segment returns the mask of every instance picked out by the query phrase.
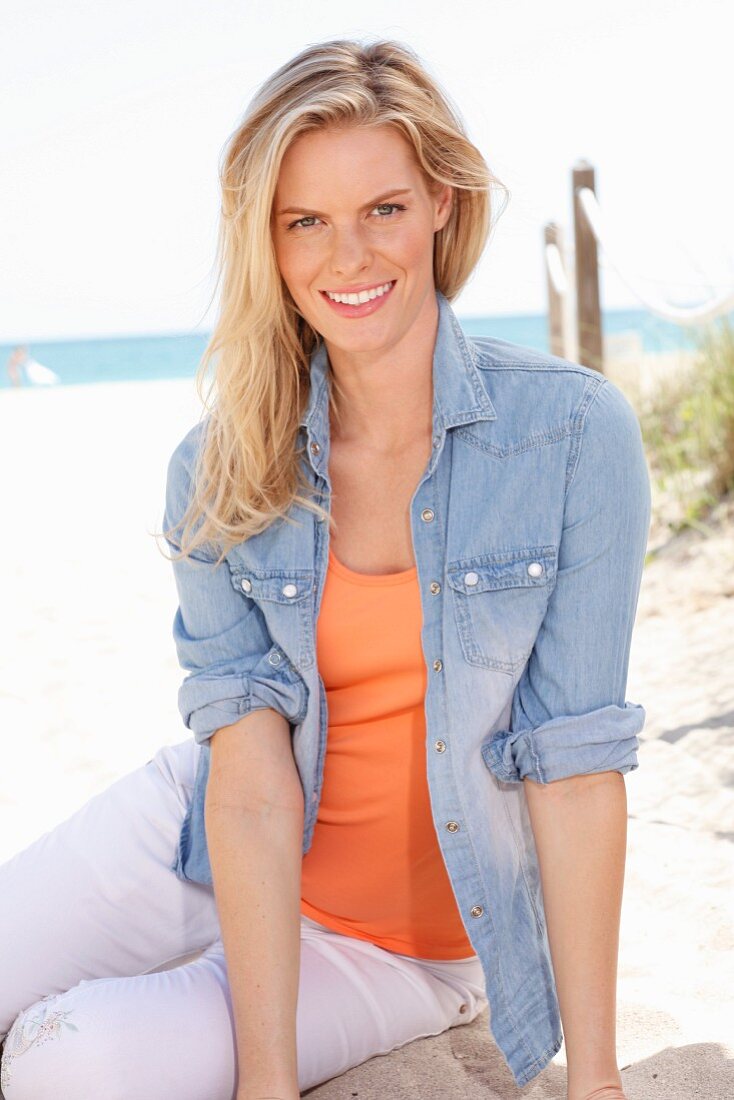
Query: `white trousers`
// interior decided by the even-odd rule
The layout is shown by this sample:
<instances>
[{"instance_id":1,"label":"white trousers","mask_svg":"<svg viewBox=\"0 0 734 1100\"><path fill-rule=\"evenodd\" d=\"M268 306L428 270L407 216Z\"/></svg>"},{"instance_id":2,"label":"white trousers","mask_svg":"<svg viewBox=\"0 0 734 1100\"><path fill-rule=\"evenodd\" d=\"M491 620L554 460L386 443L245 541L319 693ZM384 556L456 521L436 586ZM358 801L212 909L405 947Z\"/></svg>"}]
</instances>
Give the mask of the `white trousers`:
<instances>
[{"instance_id":1,"label":"white trousers","mask_svg":"<svg viewBox=\"0 0 734 1100\"><path fill-rule=\"evenodd\" d=\"M212 887L180 881L170 867L193 786L198 748L193 739L160 748L151 761L120 778L0 867L0 1040L5 1039L0 1074L0 1088L6 1100L232 1100L237 1084L236 1044L227 970ZM372 1057L472 1020L487 1006L482 966L477 957L455 961L418 960L332 931L302 915L297 1030L298 1079L301 1091L330 1079Z\"/></svg>"}]
</instances>

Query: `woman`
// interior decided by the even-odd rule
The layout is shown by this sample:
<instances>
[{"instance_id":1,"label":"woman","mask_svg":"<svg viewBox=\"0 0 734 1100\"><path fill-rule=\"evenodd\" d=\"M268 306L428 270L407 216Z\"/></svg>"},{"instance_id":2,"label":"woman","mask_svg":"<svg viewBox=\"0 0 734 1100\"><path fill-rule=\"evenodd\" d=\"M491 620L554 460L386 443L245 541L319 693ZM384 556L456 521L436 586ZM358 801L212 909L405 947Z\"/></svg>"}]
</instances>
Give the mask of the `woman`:
<instances>
[{"instance_id":1,"label":"woman","mask_svg":"<svg viewBox=\"0 0 734 1100\"><path fill-rule=\"evenodd\" d=\"M492 1037L519 1087L537 1075L566 1041L569 1100L623 1098L615 1051L615 984L627 819L623 775L634 767L644 709L624 700L630 643L650 519L649 483L637 420L619 389L589 368L491 338L466 339L449 304L471 275L488 237L494 179L441 91L410 49L390 41L365 45L341 40L308 47L265 82L229 143L222 173L222 312L202 366L216 360L216 400L176 448L169 464L165 524L179 595L173 633L185 677L178 704L193 740L165 747L1 869L3 942L14 946L0 984L3 1067L5 1098L60 1096L286 1099L373 1056L488 1013ZM39 883L63 933L49 939Z\"/></svg>"}]
</instances>

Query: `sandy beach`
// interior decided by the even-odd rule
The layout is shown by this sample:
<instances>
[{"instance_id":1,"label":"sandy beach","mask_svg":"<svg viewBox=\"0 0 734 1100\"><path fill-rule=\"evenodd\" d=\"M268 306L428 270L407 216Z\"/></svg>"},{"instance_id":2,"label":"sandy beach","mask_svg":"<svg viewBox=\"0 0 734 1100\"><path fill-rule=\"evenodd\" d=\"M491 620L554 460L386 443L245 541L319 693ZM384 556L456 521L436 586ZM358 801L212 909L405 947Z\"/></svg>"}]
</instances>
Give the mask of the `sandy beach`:
<instances>
[{"instance_id":1,"label":"sandy beach","mask_svg":"<svg viewBox=\"0 0 734 1100\"><path fill-rule=\"evenodd\" d=\"M147 761L158 747L190 737L177 712L176 697L181 678L170 632L177 601L171 568L151 536L162 520L167 457L200 413L194 385L187 380L0 391L0 455L2 459L5 532L1 547L0 724L3 731L4 766L0 774L0 862L23 848L121 775ZM693 531L668 542L664 528L653 528L633 643L627 698L647 708L637 770L628 774L628 854L621 936L618 996L618 1057L630 1099L723 1098L734 1094L732 869L734 830L734 503L719 509L707 535ZM562 1098L565 1094L565 1047L541 1075L519 1092L486 1029L486 1012L474 1022L367 1063L307 1094L315 1100L390 1098Z\"/></svg>"}]
</instances>

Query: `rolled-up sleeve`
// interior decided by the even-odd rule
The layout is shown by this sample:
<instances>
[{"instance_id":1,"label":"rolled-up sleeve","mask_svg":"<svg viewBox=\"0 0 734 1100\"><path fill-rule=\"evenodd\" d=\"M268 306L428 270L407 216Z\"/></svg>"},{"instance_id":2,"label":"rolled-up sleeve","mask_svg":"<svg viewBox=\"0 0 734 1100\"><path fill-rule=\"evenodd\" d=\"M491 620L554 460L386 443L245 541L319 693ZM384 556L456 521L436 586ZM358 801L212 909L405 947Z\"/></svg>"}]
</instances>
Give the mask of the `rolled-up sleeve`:
<instances>
[{"instance_id":1,"label":"rolled-up sleeve","mask_svg":"<svg viewBox=\"0 0 734 1100\"><path fill-rule=\"evenodd\" d=\"M648 539L651 510L651 490L640 427L635 412L619 388L607 379L599 386L587 410L566 495L556 583L532 652L515 689L508 729L496 731L482 744L482 759L500 781L520 783L527 777L541 784L579 774L616 770L624 774L637 767L638 737L645 720L644 706L625 700L631 642Z\"/></svg>"},{"instance_id":2,"label":"rolled-up sleeve","mask_svg":"<svg viewBox=\"0 0 734 1100\"><path fill-rule=\"evenodd\" d=\"M273 645L261 610L254 601L234 587L227 559L218 564L215 549L198 547L190 557L172 561L179 602L173 621L173 635L179 663L188 674L179 688L178 705L184 723L199 744L205 741L219 728L236 722L240 717L256 709L272 708L292 722L301 722L306 712L307 690L303 680L282 651ZM178 550L177 533L192 492L196 455L207 421L201 421L185 436L168 461L164 530L175 529L165 539L172 550ZM279 659L276 665L269 660L277 649Z\"/></svg>"}]
</instances>

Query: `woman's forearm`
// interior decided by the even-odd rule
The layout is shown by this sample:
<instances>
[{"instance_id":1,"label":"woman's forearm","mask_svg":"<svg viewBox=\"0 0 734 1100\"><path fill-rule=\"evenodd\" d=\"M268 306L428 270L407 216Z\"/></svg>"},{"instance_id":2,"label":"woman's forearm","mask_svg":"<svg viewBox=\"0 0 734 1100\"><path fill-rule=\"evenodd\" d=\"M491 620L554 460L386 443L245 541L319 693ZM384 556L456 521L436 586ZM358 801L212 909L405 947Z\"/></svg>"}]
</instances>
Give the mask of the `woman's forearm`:
<instances>
[{"instance_id":1,"label":"woman's forearm","mask_svg":"<svg viewBox=\"0 0 734 1100\"><path fill-rule=\"evenodd\" d=\"M288 1100L298 1096L296 1041L296 1016L300 963L300 900L303 811L263 805L255 809L206 808L206 831L213 881L235 1019L239 1081L237 1097L278 1096Z\"/></svg>"},{"instance_id":2,"label":"woman's forearm","mask_svg":"<svg viewBox=\"0 0 734 1100\"><path fill-rule=\"evenodd\" d=\"M605 1085L622 1085L616 1059L616 988L620 922L626 848L627 803L624 776L616 770L588 775L577 775L548 784L539 784L526 778L524 784L538 856L549 941L566 1046L569 1100L579 1100Z\"/></svg>"}]
</instances>

